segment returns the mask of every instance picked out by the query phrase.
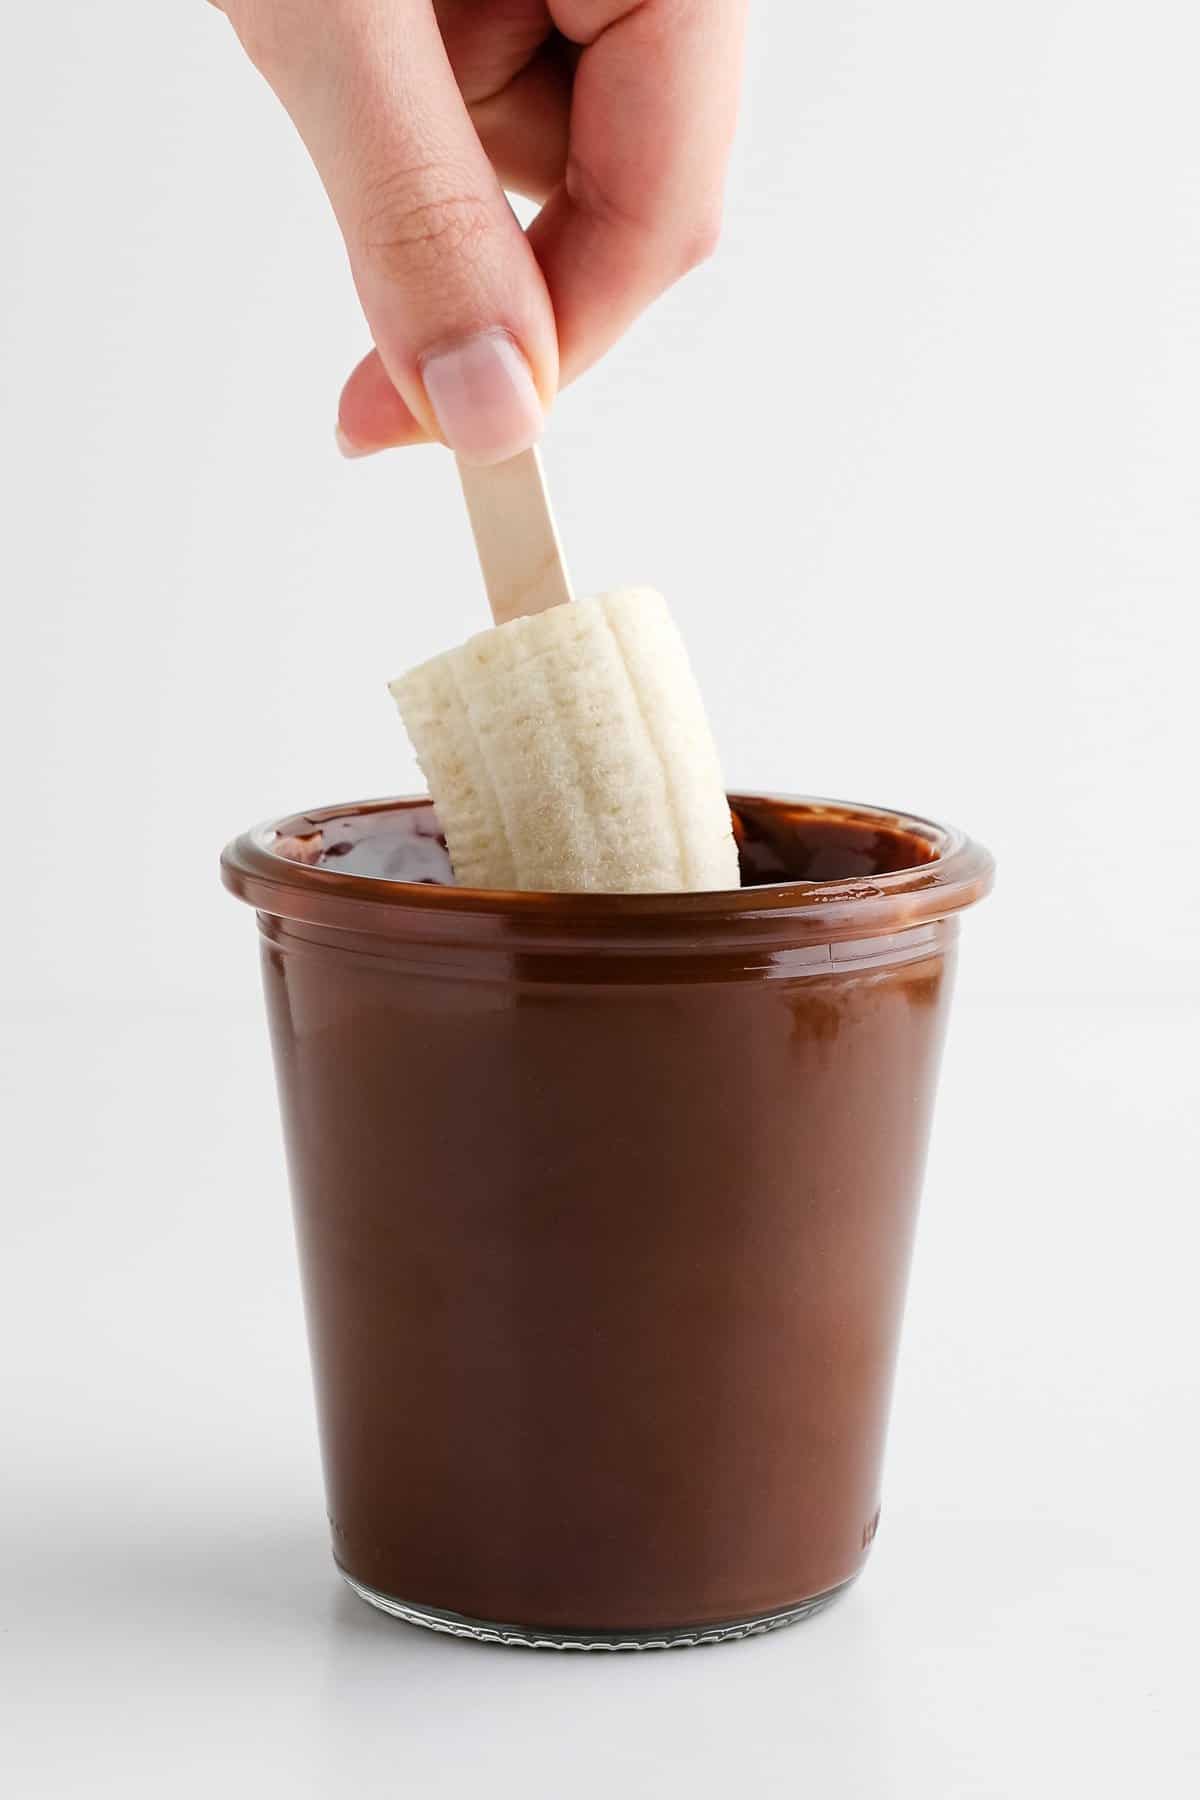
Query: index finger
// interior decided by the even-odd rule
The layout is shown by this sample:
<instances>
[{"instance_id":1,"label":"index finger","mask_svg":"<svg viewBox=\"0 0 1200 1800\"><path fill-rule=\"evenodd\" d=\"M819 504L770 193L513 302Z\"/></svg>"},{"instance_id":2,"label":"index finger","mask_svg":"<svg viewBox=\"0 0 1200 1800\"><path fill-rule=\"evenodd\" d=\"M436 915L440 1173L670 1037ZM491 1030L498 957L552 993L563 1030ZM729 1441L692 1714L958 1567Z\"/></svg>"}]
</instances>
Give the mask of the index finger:
<instances>
[{"instance_id":1,"label":"index finger","mask_svg":"<svg viewBox=\"0 0 1200 1800\"><path fill-rule=\"evenodd\" d=\"M736 123L747 0L567 0L550 0L550 11L560 32L583 47L575 77L566 177L530 227L528 235L547 282L556 316L562 377L568 381L597 359L653 299L712 252L719 231L725 171Z\"/></svg>"}]
</instances>

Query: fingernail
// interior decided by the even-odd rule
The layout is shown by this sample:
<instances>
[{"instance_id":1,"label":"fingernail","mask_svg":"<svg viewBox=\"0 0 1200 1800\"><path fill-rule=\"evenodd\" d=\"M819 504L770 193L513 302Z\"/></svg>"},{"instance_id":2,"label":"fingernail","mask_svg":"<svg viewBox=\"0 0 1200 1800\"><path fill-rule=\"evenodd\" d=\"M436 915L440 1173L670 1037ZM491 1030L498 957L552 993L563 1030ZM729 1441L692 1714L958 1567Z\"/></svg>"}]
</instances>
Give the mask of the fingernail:
<instances>
[{"instance_id":1,"label":"fingernail","mask_svg":"<svg viewBox=\"0 0 1200 1800\"><path fill-rule=\"evenodd\" d=\"M425 390L447 444L466 461L485 465L507 459L530 447L541 435L545 416L527 361L512 339L503 331L489 331L427 356L420 364Z\"/></svg>"},{"instance_id":2,"label":"fingernail","mask_svg":"<svg viewBox=\"0 0 1200 1800\"><path fill-rule=\"evenodd\" d=\"M339 423L335 429L335 440L339 451L346 459L353 459L367 456L373 454L371 449L357 444L347 436Z\"/></svg>"}]
</instances>

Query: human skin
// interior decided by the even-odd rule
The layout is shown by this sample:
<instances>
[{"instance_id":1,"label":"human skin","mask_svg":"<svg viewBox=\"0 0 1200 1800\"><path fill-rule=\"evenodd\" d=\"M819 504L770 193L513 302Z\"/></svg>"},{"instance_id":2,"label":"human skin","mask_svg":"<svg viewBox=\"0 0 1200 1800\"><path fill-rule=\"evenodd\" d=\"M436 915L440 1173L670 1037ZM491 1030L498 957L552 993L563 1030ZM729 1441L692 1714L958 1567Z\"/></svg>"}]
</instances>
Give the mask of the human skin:
<instances>
[{"instance_id":1,"label":"human skin","mask_svg":"<svg viewBox=\"0 0 1200 1800\"><path fill-rule=\"evenodd\" d=\"M535 442L556 391L601 356L650 302L712 251L719 231L724 174L736 119L747 0L214 0L289 113L316 165L337 217L374 346L344 385L338 412L338 442L350 456L436 438L474 462L500 461ZM504 190L542 203L528 231L521 230Z\"/></svg>"}]
</instances>

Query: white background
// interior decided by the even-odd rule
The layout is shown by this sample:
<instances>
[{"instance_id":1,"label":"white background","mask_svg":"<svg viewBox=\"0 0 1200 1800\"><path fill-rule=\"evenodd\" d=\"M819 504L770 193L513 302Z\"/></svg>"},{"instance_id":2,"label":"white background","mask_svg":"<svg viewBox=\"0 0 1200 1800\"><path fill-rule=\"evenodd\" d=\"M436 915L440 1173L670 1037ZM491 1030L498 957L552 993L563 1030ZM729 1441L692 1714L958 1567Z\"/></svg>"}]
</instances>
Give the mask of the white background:
<instances>
[{"instance_id":1,"label":"white background","mask_svg":"<svg viewBox=\"0 0 1200 1800\"><path fill-rule=\"evenodd\" d=\"M758 4L723 248L557 408L545 453L579 587L650 580L669 593L690 640L733 782L886 801L963 824L998 854L997 896L969 920L901 1369L881 1534L865 1580L826 1618L751 1645L659 1659L549 1659L443 1643L376 1617L338 1588L326 1557L301 1324L250 919L218 890L215 854L236 829L278 811L416 785L385 679L486 622L448 457L426 450L345 466L331 447L336 390L366 342L332 221L298 142L218 15L199 2L59 0L10 21L0 73L0 377L4 595L4 1197L0 1205L4 1468L0 1502L0 1760L21 1795L392 1792L652 1793L991 1796L1184 1792L1198 1759L1184 1712L1194 1654L1195 1217L1200 836L1194 803L1200 580L1200 30L1187 0L802 0Z\"/></svg>"}]
</instances>

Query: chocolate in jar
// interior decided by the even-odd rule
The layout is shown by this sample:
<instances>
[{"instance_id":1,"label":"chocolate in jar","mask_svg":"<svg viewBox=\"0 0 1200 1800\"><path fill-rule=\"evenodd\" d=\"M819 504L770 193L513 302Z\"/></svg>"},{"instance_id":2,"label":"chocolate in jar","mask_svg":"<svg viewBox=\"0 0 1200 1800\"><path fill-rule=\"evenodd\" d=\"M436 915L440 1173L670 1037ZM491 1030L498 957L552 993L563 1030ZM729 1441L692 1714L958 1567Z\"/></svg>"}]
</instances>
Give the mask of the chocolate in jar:
<instances>
[{"instance_id":1,"label":"chocolate in jar","mask_svg":"<svg viewBox=\"0 0 1200 1800\"><path fill-rule=\"evenodd\" d=\"M360 1593L419 1622L522 1642L696 1641L802 1617L840 1591L861 1570L879 1522L881 1460L928 1129L953 975L958 913L990 885L990 858L955 832L881 809L743 795L732 800L744 884L736 893L621 896L495 893L456 888L429 803L403 800L321 810L242 837L225 855L225 881L257 909L310 1335L334 1557Z\"/></svg>"}]
</instances>

